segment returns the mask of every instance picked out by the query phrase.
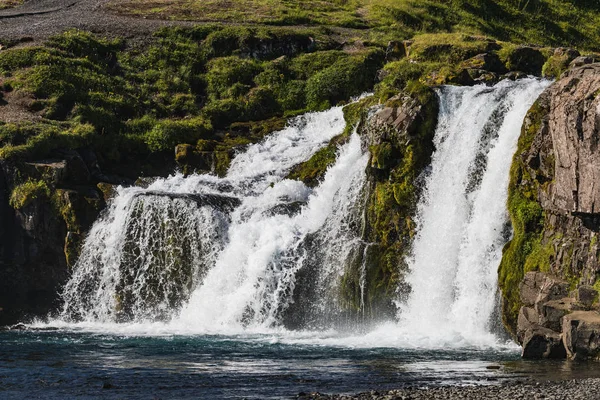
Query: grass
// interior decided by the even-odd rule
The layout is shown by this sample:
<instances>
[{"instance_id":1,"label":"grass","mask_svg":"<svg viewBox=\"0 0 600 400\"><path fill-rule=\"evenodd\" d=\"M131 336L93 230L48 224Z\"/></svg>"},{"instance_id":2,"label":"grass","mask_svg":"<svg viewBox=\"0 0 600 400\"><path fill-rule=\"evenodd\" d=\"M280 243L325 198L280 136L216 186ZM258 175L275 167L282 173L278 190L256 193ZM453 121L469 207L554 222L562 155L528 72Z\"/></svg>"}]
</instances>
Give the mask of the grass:
<instances>
[{"instance_id":1,"label":"grass","mask_svg":"<svg viewBox=\"0 0 600 400\"><path fill-rule=\"evenodd\" d=\"M112 0L108 8L119 13L155 18L200 21L217 21L280 25L316 25L352 28L361 31L353 34L365 39L383 41L390 38L405 39L424 33L439 33L446 32L488 36L500 40L518 43L531 43L550 46L569 46L598 51L600 47L600 3L594 0L412 0L238 0L234 1L216 0L158 0L151 2L143 0Z\"/></svg>"},{"instance_id":2,"label":"grass","mask_svg":"<svg viewBox=\"0 0 600 400\"><path fill-rule=\"evenodd\" d=\"M98 154L100 163L118 172L123 164L136 160L150 167L170 169L172 165L152 158L156 153L173 161L173 149L179 144L195 145L199 140L215 140L220 143L218 164L221 170L227 166L232 147L238 145L240 137L251 142L260 139L273 124L255 122L281 119L311 110L322 110L372 88L378 69L384 64L384 53L379 47L366 47L352 53L329 49L334 45L317 31L280 28L227 27L207 25L191 28L168 28L158 31L146 47L129 47L121 40L97 37L90 33L74 30L52 37L42 46L9 49L0 52L0 94L16 91L33 99L28 110L42 116L40 123L0 124L0 157L6 159L28 159L46 157L56 148L92 145ZM257 133L242 129L240 124L252 123L248 129L262 131ZM139 175L141 166L130 173Z\"/></svg>"}]
</instances>

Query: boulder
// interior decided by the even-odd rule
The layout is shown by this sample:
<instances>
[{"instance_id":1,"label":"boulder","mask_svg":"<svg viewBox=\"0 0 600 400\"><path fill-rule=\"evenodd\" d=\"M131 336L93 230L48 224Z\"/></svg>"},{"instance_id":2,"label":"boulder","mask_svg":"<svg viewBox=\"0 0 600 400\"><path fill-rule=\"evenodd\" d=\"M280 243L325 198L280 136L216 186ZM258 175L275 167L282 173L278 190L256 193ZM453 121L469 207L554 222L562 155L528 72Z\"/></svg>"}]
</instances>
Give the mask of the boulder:
<instances>
[{"instance_id":1,"label":"boulder","mask_svg":"<svg viewBox=\"0 0 600 400\"><path fill-rule=\"evenodd\" d=\"M566 358L566 351L560 334L549 329L537 326L527 330L524 336L522 357L528 359L562 359Z\"/></svg>"},{"instance_id":2,"label":"boulder","mask_svg":"<svg viewBox=\"0 0 600 400\"><path fill-rule=\"evenodd\" d=\"M41 161L25 163L25 171L31 176L36 176L55 185L64 183L67 178L67 162L64 160L43 160ZM28 171L29 167L36 171Z\"/></svg>"},{"instance_id":3,"label":"boulder","mask_svg":"<svg viewBox=\"0 0 600 400\"><path fill-rule=\"evenodd\" d=\"M543 283L541 287L535 303L535 307L538 313L542 314L540 306L550 301L555 300L559 300L569 296L569 283L565 281L558 278L546 275Z\"/></svg>"},{"instance_id":4,"label":"boulder","mask_svg":"<svg viewBox=\"0 0 600 400\"><path fill-rule=\"evenodd\" d=\"M567 314L574 310L581 309L574 299L568 297L558 300L552 300L542 304L538 305L540 311L539 320L540 325L544 327L558 332L561 331L561 319Z\"/></svg>"},{"instance_id":5,"label":"boulder","mask_svg":"<svg viewBox=\"0 0 600 400\"><path fill-rule=\"evenodd\" d=\"M577 311L563 317L562 326L562 335L565 349L569 358L574 359L597 358L600 353L600 314L596 311Z\"/></svg>"},{"instance_id":6,"label":"boulder","mask_svg":"<svg viewBox=\"0 0 600 400\"><path fill-rule=\"evenodd\" d=\"M509 53L506 62L506 67L512 71L521 71L526 74L536 75L540 75L546 59L540 50L532 47L524 46L520 46Z\"/></svg>"},{"instance_id":7,"label":"boulder","mask_svg":"<svg viewBox=\"0 0 600 400\"><path fill-rule=\"evenodd\" d=\"M507 69L500 59L497 54L493 53L483 53L475 56L463 62L462 65L465 68L473 69L482 70L499 74L507 73Z\"/></svg>"},{"instance_id":8,"label":"boulder","mask_svg":"<svg viewBox=\"0 0 600 400\"><path fill-rule=\"evenodd\" d=\"M598 299L598 291L591 286L587 285L583 285L578 287L575 293L576 299L582 306L589 309Z\"/></svg>"}]
</instances>

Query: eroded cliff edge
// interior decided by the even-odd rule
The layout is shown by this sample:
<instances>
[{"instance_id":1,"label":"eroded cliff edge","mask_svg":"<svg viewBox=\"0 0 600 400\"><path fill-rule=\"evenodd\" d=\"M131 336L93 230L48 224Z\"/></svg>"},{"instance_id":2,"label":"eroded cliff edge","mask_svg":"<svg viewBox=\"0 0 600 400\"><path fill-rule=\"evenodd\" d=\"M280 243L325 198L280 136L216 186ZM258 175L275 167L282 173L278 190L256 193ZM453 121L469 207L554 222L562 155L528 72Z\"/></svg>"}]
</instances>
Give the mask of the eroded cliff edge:
<instances>
[{"instance_id":1,"label":"eroded cliff edge","mask_svg":"<svg viewBox=\"0 0 600 400\"><path fill-rule=\"evenodd\" d=\"M574 65L541 95L526 117L511 170L508 206L514 232L512 240L506 245L499 271L499 283L503 293L503 319L506 327L524 346L524 356L534 358L597 357L600 346L600 315L598 311L598 290L600 286L600 273L598 235L600 228L600 151L600 63L592 63L581 65Z\"/></svg>"}]
</instances>

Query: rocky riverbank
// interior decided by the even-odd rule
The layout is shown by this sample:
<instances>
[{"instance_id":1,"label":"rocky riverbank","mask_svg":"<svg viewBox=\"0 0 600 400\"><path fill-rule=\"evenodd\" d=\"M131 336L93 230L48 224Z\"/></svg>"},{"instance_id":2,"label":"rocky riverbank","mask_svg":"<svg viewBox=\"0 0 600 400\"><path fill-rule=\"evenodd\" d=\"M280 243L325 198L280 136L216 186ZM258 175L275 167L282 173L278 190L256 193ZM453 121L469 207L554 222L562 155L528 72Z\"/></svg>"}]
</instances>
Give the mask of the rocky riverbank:
<instances>
[{"instance_id":1,"label":"rocky riverbank","mask_svg":"<svg viewBox=\"0 0 600 400\"><path fill-rule=\"evenodd\" d=\"M537 399L554 400L596 400L600 391L600 378L589 378L564 381L528 382L519 381L502 385L461 387L453 386L448 386L436 388L411 388L387 391L374 391L352 395L330 395L317 393L299 394L297 399L342 400L402 400L469 399L478 400L483 399L492 400Z\"/></svg>"}]
</instances>

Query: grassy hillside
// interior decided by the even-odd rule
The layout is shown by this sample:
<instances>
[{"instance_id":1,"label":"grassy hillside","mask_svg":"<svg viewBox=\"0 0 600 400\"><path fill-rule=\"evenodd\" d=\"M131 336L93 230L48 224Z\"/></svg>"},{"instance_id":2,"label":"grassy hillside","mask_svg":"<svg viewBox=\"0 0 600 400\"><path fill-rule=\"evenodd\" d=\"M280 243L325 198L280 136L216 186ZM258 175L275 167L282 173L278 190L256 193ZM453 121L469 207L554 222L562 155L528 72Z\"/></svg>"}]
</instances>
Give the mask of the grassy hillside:
<instances>
[{"instance_id":1,"label":"grassy hillside","mask_svg":"<svg viewBox=\"0 0 600 400\"><path fill-rule=\"evenodd\" d=\"M488 36L499 40L555 46L569 46L592 50L600 50L600 3L596 0L349 0L238 0L234 1L218 0L113 0L108 4L110 9L121 13L156 18L202 21L222 21L236 23L257 23L275 25L324 25L357 29L372 28L370 32L354 32L359 36L393 37L406 39L421 33L456 32Z\"/></svg>"}]
</instances>

